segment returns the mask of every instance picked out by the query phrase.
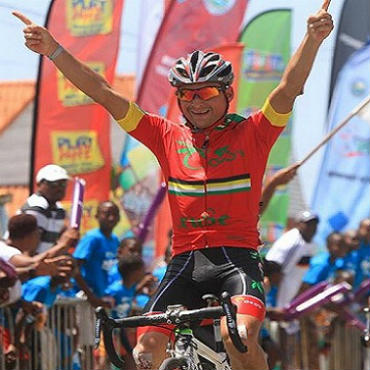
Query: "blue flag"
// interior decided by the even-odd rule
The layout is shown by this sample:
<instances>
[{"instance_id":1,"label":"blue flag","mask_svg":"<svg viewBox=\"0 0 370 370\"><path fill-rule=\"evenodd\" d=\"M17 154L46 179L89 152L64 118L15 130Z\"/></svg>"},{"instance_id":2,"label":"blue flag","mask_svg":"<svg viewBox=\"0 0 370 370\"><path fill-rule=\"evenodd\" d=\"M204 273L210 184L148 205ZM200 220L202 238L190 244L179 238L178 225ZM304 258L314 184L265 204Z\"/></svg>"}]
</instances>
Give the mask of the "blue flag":
<instances>
[{"instance_id":1,"label":"blue flag","mask_svg":"<svg viewBox=\"0 0 370 370\"><path fill-rule=\"evenodd\" d=\"M333 137L327 146L312 203L312 207L320 216L320 222L316 238L317 243L323 248L328 234L333 231L340 231L357 228L360 221L365 218L369 217L370 207L370 126L368 122L356 116ZM329 112L329 132L345 119L351 111L369 95L370 89L370 43L354 53L343 67L338 78Z\"/></svg>"}]
</instances>

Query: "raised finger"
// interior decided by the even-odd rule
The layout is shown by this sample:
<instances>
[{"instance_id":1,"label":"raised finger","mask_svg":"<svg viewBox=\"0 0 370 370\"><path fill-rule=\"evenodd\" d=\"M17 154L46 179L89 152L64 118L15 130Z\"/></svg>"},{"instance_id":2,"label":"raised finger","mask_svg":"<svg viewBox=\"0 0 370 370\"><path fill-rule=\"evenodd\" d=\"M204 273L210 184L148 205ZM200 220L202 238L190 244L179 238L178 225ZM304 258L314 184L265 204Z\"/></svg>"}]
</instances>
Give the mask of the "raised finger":
<instances>
[{"instance_id":1,"label":"raised finger","mask_svg":"<svg viewBox=\"0 0 370 370\"><path fill-rule=\"evenodd\" d=\"M13 11L12 14L19 19L25 24L27 25L31 25L33 22L28 18L20 12L17 11Z\"/></svg>"},{"instance_id":2,"label":"raised finger","mask_svg":"<svg viewBox=\"0 0 370 370\"><path fill-rule=\"evenodd\" d=\"M325 10L326 11L328 10L331 0L324 0L323 5L322 3L321 9Z\"/></svg>"}]
</instances>

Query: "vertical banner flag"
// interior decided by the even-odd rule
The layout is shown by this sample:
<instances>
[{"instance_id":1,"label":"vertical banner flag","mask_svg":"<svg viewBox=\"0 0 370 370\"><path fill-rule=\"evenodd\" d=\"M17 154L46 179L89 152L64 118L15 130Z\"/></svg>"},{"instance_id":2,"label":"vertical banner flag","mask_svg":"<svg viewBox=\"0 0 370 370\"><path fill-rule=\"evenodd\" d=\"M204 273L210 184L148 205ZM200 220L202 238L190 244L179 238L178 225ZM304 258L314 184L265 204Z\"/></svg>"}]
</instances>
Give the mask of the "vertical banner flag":
<instances>
[{"instance_id":1,"label":"vertical banner flag","mask_svg":"<svg viewBox=\"0 0 370 370\"><path fill-rule=\"evenodd\" d=\"M364 46L365 42L370 39L370 2L367 0L346 0L343 5L340 21L336 28L338 28L334 53L331 79L330 94L332 96L338 74L349 57L357 50ZM352 21L356 18L356 22Z\"/></svg>"},{"instance_id":2,"label":"vertical banner flag","mask_svg":"<svg viewBox=\"0 0 370 370\"><path fill-rule=\"evenodd\" d=\"M357 228L360 221L370 215L370 123L362 118L356 116L336 134L327 145L312 204L312 208L321 216L316 239L321 248L325 246L325 239L330 232ZM329 131L335 128L370 92L370 43L353 54L339 73L329 113Z\"/></svg>"},{"instance_id":3,"label":"vertical banner flag","mask_svg":"<svg viewBox=\"0 0 370 370\"><path fill-rule=\"evenodd\" d=\"M238 93L238 100L237 111L244 116L248 116L253 112L261 108L267 96L279 83L282 75L290 56L291 10L270 10L259 15L248 23L240 39L245 45L242 60ZM286 187L277 190L261 220L261 235L264 241L268 242L276 239L282 231L286 222L288 206L288 195ZM291 125L290 122L273 147L267 165L267 177L288 164L291 148Z\"/></svg>"},{"instance_id":4,"label":"vertical banner flag","mask_svg":"<svg viewBox=\"0 0 370 370\"><path fill-rule=\"evenodd\" d=\"M98 202L109 199L111 165L110 142L110 118L108 113L78 89L63 76L47 58L43 58L40 64L34 121L33 146L33 175L45 164L53 163L64 167L72 177L76 175L86 180L85 209L82 229L90 228L93 221L96 207ZM67 0L56 0L51 3L48 16L47 27L60 43L74 55L104 77L110 84L113 80L118 51L123 0L99 0L89 1ZM69 188L67 192L67 203L71 198L73 189Z\"/></svg>"},{"instance_id":5,"label":"vertical banner flag","mask_svg":"<svg viewBox=\"0 0 370 370\"><path fill-rule=\"evenodd\" d=\"M209 49L216 45L220 45L224 43L237 40L248 0L231 0L227 1L205 0L187 0L179 1L173 0L169 6L152 49L138 94L138 103L144 109L152 113L166 115L170 86L167 80L168 71L176 59L196 49Z\"/></svg>"},{"instance_id":6,"label":"vertical banner flag","mask_svg":"<svg viewBox=\"0 0 370 370\"><path fill-rule=\"evenodd\" d=\"M140 31L138 36L137 45L136 72L136 79L137 87L140 86L142 78L148 58L164 15L165 11L165 0L157 0L153 2L152 0L140 0L140 6L139 29Z\"/></svg>"}]
</instances>

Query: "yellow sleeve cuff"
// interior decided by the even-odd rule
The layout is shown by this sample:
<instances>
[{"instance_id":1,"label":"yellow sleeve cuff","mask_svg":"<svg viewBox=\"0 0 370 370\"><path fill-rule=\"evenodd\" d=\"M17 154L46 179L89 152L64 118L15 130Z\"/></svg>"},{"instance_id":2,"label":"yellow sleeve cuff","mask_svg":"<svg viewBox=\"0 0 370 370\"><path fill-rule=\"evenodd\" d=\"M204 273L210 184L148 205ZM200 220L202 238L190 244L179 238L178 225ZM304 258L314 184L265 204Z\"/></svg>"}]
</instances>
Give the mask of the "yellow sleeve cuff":
<instances>
[{"instance_id":1,"label":"yellow sleeve cuff","mask_svg":"<svg viewBox=\"0 0 370 370\"><path fill-rule=\"evenodd\" d=\"M135 103L131 102L129 104L129 108L126 114L126 116L118 120L117 119L117 123L126 131L129 132L135 130L138 125L141 119L145 114Z\"/></svg>"},{"instance_id":2,"label":"yellow sleeve cuff","mask_svg":"<svg viewBox=\"0 0 370 370\"><path fill-rule=\"evenodd\" d=\"M287 124L289 119L292 112L284 113L279 113L274 110L269 101L267 98L261 110L265 117L270 121L271 125L279 127L283 127Z\"/></svg>"}]
</instances>

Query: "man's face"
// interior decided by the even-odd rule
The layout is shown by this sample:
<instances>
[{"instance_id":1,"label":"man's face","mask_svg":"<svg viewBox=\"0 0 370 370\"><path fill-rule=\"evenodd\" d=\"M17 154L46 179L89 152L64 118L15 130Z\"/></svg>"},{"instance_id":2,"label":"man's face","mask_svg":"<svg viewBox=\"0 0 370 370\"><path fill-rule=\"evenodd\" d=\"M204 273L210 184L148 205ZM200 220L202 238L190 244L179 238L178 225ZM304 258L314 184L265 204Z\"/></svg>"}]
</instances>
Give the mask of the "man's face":
<instances>
[{"instance_id":1,"label":"man's face","mask_svg":"<svg viewBox=\"0 0 370 370\"><path fill-rule=\"evenodd\" d=\"M52 181L42 180L38 185L38 192L47 199L48 199L49 202L54 203L58 201L61 201L65 196L67 184L67 180L62 180Z\"/></svg>"},{"instance_id":2,"label":"man's face","mask_svg":"<svg viewBox=\"0 0 370 370\"><path fill-rule=\"evenodd\" d=\"M231 100L233 96L233 91L231 87L224 91L218 83L196 83L182 86L178 88L176 94L178 98L178 104L186 120L196 127L204 129L209 127L224 117L227 112L228 104Z\"/></svg>"},{"instance_id":3,"label":"man's face","mask_svg":"<svg viewBox=\"0 0 370 370\"><path fill-rule=\"evenodd\" d=\"M331 237L329 241L328 240L327 248L329 252L333 257L338 258L344 257L347 251L344 243L343 242L343 238L340 234L336 234Z\"/></svg>"},{"instance_id":4,"label":"man's face","mask_svg":"<svg viewBox=\"0 0 370 370\"><path fill-rule=\"evenodd\" d=\"M119 210L114 204L107 202L99 206L97 213L97 219L101 228L104 229L113 230L113 229L116 225L120 219Z\"/></svg>"},{"instance_id":5,"label":"man's face","mask_svg":"<svg viewBox=\"0 0 370 370\"><path fill-rule=\"evenodd\" d=\"M140 242L134 238L130 239L128 239L123 242L125 243L121 243L121 244L118 251L118 256L119 258L130 254L135 254L142 255L142 246Z\"/></svg>"},{"instance_id":6,"label":"man's face","mask_svg":"<svg viewBox=\"0 0 370 370\"><path fill-rule=\"evenodd\" d=\"M350 252L358 249L360 241L359 237L356 231L357 230L349 230L345 232L343 236L343 242L347 251Z\"/></svg>"},{"instance_id":7,"label":"man's face","mask_svg":"<svg viewBox=\"0 0 370 370\"><path fill-rule=\"evenodd\" d=\"M360 223L358 231L358 235L361 241L370 242L370 219L365 219L360 222Z\"/></svg>"},{"instance_id":8,"label":"man's face","mask_svg":"<svg viewBox=\"0 0 370 370\"><path fill-rule=\"evenodd\" d=\"M300 222L298 226L305 241L310 242L314 236L317 230L318 222L317 220L311 220L307 222Z\"/></svg>"}]
</instances>

